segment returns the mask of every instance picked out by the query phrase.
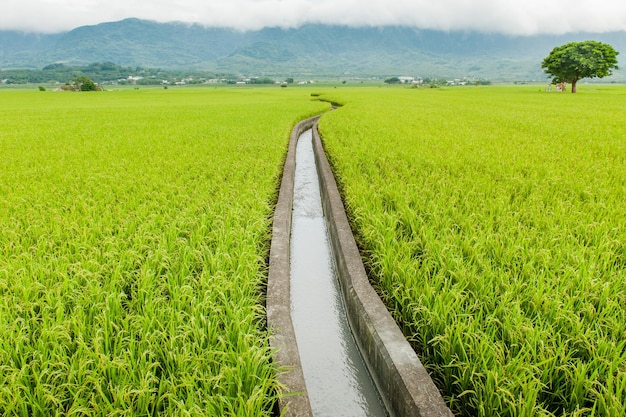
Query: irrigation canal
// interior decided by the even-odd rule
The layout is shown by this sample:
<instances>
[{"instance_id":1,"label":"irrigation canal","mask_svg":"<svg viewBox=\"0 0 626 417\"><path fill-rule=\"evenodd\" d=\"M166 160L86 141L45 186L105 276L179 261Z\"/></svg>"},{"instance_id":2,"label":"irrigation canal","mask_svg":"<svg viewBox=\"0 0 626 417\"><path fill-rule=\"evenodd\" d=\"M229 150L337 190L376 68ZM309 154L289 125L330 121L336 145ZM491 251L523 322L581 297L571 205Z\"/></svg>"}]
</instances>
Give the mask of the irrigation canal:
<instances>
[{"instance_id":1,"label":"irrigation canal","mask_svg":"<svg viewBox=\"0 0 626 417\"><path fill-rule=\"evenodd\" d=\"M312 131L309 129L300 135L297 143L290 248L291 302L291 314L309 399L314 416L354 417L359 416L378 417L387 415L375 386L362 358L349 325L342 293L338 281L322 207L318 177L312 142Z\"/></svg>"},{"instance_id":2,"label":"irrigation canal","mask_svg":"<svg viewBox=\"0 0 626 417\"><path fill-rule=\"evenodd\" d=\"M266 307L271 346L275 352L274 359L283 391L277 402L275 413L284 417L380 417L387 416L454 417L411 346L370 284L350 227L337 186L317 131L318 116L300 122L292 131L273 221L269 266Z\"/></svg>"}]
</instances>

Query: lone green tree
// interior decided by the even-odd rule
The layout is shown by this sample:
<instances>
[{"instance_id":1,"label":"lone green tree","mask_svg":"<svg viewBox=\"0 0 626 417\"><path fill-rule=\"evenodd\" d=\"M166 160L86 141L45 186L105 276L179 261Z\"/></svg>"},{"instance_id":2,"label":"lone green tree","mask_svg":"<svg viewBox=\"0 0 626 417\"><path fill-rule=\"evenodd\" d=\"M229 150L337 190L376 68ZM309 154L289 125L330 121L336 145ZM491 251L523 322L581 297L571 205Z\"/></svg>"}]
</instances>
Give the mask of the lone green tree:
<instances>
[{"instance_id":1,"label":"lone green tree","mask_svg":"<svg viewBox=\"0 0 626 417\"><path fill-rule=\"evenodd\" d=\"M601 78L611 75L613 69L618 69L617 60L618 52L610 45L596 41L590 40L579 42L573 42L554 48L550 53L543 61L541 66L546 73L553 76L552 83L559 83L563 82L571 83L572 94L577 92L576 85L579 80L585 78Z\"/></svg>"}]
</instances>

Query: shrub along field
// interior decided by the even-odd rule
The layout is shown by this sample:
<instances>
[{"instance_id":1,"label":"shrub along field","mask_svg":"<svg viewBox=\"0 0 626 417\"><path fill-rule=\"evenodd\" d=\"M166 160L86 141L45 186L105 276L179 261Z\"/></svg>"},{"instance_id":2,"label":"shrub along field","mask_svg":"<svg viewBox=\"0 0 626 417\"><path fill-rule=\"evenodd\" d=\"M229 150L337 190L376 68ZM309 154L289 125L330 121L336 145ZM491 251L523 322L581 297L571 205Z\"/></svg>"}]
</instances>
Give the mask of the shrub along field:
<instances>
[{"instance_id":1,"label":"shrub along field","mask_svg":"<svg viewBox=\"0 0 626 417\"><path fill-rule=\"evenodd\" d=\"M389 88L321 91L322 97L346 105L322 118L320 128L324 142L337 175L354 228L375 285L418 352L455 414L467 416L626 416L626 124L624 87L589 86L581 86L578 95L545 93L542 87L510 87L423 89Z\"/></svg>"},{"instance_id":2,"label":"shrub along field","mask_svg":"<svg viewBox=\"0 0 626 417\"><path fill-rule=\"evenodd\" d=\"M278 387L264 323L263 298L272 211L291 128L297 121L328 109L328 104L313 101L301 89L232 89L131 90L95 93L70 93L0 90L0 366L0 414L7 416L101 415L236 416L270 415Z\"/></svg>"}]
</instances>

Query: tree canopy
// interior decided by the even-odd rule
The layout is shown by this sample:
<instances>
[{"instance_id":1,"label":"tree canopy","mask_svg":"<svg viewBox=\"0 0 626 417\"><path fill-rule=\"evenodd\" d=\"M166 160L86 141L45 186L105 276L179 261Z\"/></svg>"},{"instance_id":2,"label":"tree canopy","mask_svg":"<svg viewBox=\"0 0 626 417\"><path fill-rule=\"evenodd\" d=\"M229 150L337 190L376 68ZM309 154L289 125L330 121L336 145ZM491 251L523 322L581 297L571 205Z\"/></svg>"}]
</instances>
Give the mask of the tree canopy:
<instances>
[{"instance_id":1,"label":"tree canopy","mask_svg":"<svg viewBox=\"0 0 626 417\"><path fill-rule=\"evenodd\" d=\"M590 40L579 42L573 42L554 48L550 53L543 61L541 66L546 73L553 76L552 82L555 83L567 82L572 84L572 93L576 93L576 84L580 79L587 78L601 78L611 75L613 69L618 69L617 60L618 52L610 45L596 41Z\"/></svg>"},{"instance_id":2,"label":"tree canopy","mask_svg":"<svg viewBox=\"0 0 626 417\"><path fill-rule=\"evenodd\" d=\"M81 76L74 79L75 84L78 90L83 91L94 91L98 90L96 85L89 77L85 76Z\"/></svg>"}]
</instances>

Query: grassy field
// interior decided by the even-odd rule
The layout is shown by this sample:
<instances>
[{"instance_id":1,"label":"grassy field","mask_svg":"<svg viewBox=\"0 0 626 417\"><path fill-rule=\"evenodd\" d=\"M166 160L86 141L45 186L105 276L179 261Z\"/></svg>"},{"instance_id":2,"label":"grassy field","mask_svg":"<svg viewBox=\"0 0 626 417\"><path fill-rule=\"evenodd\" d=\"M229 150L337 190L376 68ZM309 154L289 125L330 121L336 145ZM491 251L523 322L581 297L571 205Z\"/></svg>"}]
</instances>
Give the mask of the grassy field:
<instances>
[{"instance_id":1,"label":"grassy field","mask_svg":"<svg viewBox=\"0 0 626 417\"><path fill-rule=\"evenodd\" d=\"M263 297L272 209L290 131L295 122L329 108L303 88L177 89L171 88L92 93L70 93L0 90L0 321L0 414L10 416L90 415L269 415L278 389L264 326ZM373 281L456 414L471 416L614 416L626 414L626 147L625 87L582 85L577 95L543 92L543 86L419 89L391 88L318 88L323 98L346 105L322 118L321 131Z\"/></svg>"},{"instance_id":2,"label":"grassy field","mask_svg":"<svg viewBox=\"0 0 626 417\"><path fill-rule=\"evenodd\" d=\"M263 298L272 210L291 128L297 121L327 109L328 104L312 101L308 93L297 89L168 89L88 93L72 93L0 90L0 377L0 414L4 416L157 416L237 416L270 415L278 387L264 323Z\"/></svg>"},{"instance_id":3,"label":"grassy field","mask_svg":"<svg viewBox=\"0 0 626 417\"><path fill-rule=\"evenodd\" d=\"M322 118L320 129L374 283L414 346L456 415L469 416L626 416L626 87L582 84L577 95L544 92L542 86L432 89L377 88L320 90L321 97L346 105Z\"/></svg>"}]
</instances>

